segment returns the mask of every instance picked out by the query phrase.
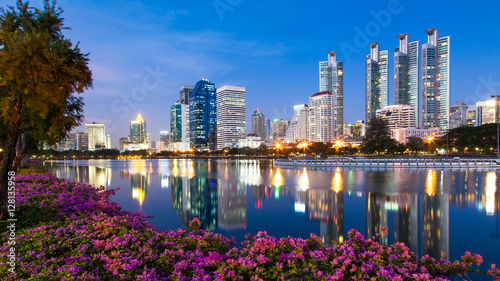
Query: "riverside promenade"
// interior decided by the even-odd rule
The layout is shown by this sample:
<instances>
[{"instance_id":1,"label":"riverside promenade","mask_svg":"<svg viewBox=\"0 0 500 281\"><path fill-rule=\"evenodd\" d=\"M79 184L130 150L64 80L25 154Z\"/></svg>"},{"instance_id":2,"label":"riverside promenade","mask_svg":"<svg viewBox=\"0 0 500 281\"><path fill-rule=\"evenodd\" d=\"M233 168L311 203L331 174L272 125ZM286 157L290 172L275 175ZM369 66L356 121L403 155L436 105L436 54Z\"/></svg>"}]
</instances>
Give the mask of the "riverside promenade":
<instances>
[{"instance_id":1,"label":"riverside promenade","mask_svg":"<svg viewBox=\"0 0 500 281\"><path fill-rule=\"evenodd\" d=\"M344 157L337 157L339 158L325 159L281 159L273 161L275 166L284 168L291 167L305 167L330 168L341 167L364 168L390 169L397 168L418 168L441 169L500 169L500 162L496 159L474 158L451 158L447 159L437 158L384 158Z\"/></svg>"}]
</instances>

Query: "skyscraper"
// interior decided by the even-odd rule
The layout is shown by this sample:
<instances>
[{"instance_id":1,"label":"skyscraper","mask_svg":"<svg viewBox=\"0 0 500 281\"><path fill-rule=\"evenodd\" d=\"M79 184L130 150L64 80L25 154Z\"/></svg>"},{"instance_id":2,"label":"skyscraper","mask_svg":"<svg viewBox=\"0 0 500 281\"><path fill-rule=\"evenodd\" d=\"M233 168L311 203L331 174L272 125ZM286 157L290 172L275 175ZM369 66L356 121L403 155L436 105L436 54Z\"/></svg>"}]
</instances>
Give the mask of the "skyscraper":
<instances>
[{"instance_id":1,"label":"skyscraper","mask_svg":"<svg viewBox=\"0 0 500 281\"><path fill-rule=\"evenodd\" d=\"M456 128L467 125L467 113L468 105L464 102L457 102L459 103L454 103L450 108L450 129Z\"/></svg>"},{"instance_id":2,"label":"skyscraper","mask_svg":"<svg viewBox=\"0 0 500 281\"><path fill-rule=\"evenodd\" d=\"M270 118L267 118L266 121L266 142L270 142L271 138L271 122Z\"/></svg>"},{"instance_id":3,"label":"skyscraper","mask_svg":"<svg viewBox=\"0 0 500 281\"><path fill-rule=\"evenodd\" d=\"M445 130L449 128L450 82L450 36L443 37L439 37L439 32L435 29L428 29L426 32L428 36L428 42L422 45L422 128L439 127Z\"/></svg>"},{"instance_id":4,"label":"skyscraper","mask_svg":"<svg viewBox=\"0 0 500 281\"><path fill-rule=\"evenodd\" d=\"M343 133L343 62L337 61L336 54L337 52L333 51L328 54L328 60L319 63L320 80L320 85L319 92L330 92L333 96L333 122L334 138L338 138L342 137Z\"/></svg>"},{"instance_id":5,"label":"skyscraper","mask_svg":"<svg viewBox=\"0 0 500 281\"><path fill-rule=\"evenodd\" d=\"M180 88L180 103L188 105L189 103L189 98L191 94L193 91L194 87L192 86L187 86L185 85Z\"/></svg>"},{"instance_id":6,"label":"skyscraper","mask_svg":"<svg viewBox=\"0 0 500 281\"><path fill-rule=\"evenodd\" d=\"M216 148L216 128L217 124L216 95L215 85L208 80L204 79L197 82L189 99L189 113L190 127L189 125L190 142L194 148L213 150Z\"/></svg>"},{"instance_id":7,"label":"skyscraper","mask_svg":"<svg viewBox=\"0 0 500 281\"><path fill-rule=\"evenodd\" d=\"M107 149L111 149L112 144L111 143L111 137L108 133L108 135L106 135L106 147Z\"/></svg>"},{"instance_id":8,"label":"skyscraper","mask_svg":"<svg viewBox=\"0 0 500 281\"><path fill-rule=\"evenodd\" d=\"M279 142L283 142L285 137L289 121L277 118L270 123L271 132L270 130L270 142L275 142L273 143Z\"/></svg>"},{"instance_id":9,"label":"skyscraper","mask_svg":"<svg viewBox=\"0 0 500 281\"><path fill-rule=\"evenodd\" d=\"M147 141L146 122L142 117L140 113L139 113L136 119L137 120L130 120L130 139L131 143L137 144L138 143L146 143Z\"/></svg>"},{"instance_id":10,"label":"skyscraper","mask_svg":"<svg viewBox=\"0 0 500 281\"><path fill-rule=\"evenodd\" d=\"M394 105L408 105L413 107L416 113L414 122L418 127L419 116L418 118L419 106L419 41L416 41L409 43L409 36L405 34L398 35L399 41L399 47L395 48L394 59Z\"/></svg>"},{"instance_id":11,"label":"skyscraper","mask_svg":"<svg viewBox=\"0 0 500 281\"><path fill-rule=\"evenodd\" d=\"M168 131L160 131L159 149L161 151L167 150L170 140L170 136Z\"/></svg>"},{"instance_id":12,"label":"skyscraper","mask_svg":"<svg viewBox=\"0 0 500 281\"><path fill-rule=\"evenodd\" d=\"M266 141L267 132L266 131L266 122L265 117L262 113L262 109L258 108L256 108L255 110L254 108L254 113L251 117L251 133L261 138L262 141Z\"/></svg>"},{"instance_id":13,"label":"skyscraper","mask_svg":"<svg viewBox=\"0 0 500 281\"><path fill-rule=\"evenodd\" d=\"M228 86L223 86L217 89L216 102L217 100L217 150L220 150L226 147L233 148L238 148L238 140L245 138L246 134L246 91L244 87Z\"/></svg>"},{"instance_id":14,"label":"skyscraper","mask_svg":"<svg viewBox=\"0 0 500 281\"><path fill-rule=\"evenodd\" d=\"M170 116L170 120L171 142L189 142L189 105L180 103L181 102L176 102L171 108Z\"/></svg>"},{"instance_id":15,"label":"skyscraper","mask_svg":"<svg viewBox=\"0 0 500 281\"><path fill-rule=\"evenodd\" d=\"M314 142L330 142L335 141L335 132L334 128L335 124L334 115L334 101L335 97L331 92L326 91L317 93L310 97L308 105L307 119L307 140Z\"/></svg>"},{"instance_id":16,"label":"skyscraper","mask_svg":"<svg viewBox=\"0 0 500 281\"><path fill-rule=\"evenodd\" d=\"M103 124L97 124L94 122L91 124L85 124L85 131L88 135L88 149L89 151L93 151L96 149L101 149L106 148L106 142L105 125Z\"/></svg>"},{"instance_id":17,"label":"skyscraper","mask_svg":"<svg viewBox=\"0 0 500 281\"><path fill-rule=\"evenodd\" d=\"M294 115L287 129L284 142L287 143L295 143L301 141L306 140L307 113L308 108L308 104L302 104L294 106Z\"/></svg>"},{"instance_id":18,"label":"skyscraper","mask_svg":"<svg viewBox=\"0 0 500 281\"><path fill-rule=\"evenodd\" d=\"M388 105L388 50L380 51L378 43L372 43L370 46L370 54L366 56L366 72L365 76L366 94L365 114L367 123L369 123L371 119L376 117L376 110Z\"/></svg>"}]
</instances>

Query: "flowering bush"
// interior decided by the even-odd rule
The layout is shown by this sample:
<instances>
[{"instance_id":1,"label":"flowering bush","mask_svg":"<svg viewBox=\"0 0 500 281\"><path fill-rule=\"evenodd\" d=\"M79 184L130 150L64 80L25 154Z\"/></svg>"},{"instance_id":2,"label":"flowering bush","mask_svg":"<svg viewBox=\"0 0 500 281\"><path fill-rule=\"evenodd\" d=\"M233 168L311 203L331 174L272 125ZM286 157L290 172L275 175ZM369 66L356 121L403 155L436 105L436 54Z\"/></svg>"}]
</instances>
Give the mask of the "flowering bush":
<instances>
[{"instance_id":1,"label":"flowering bush","mask_svg":"<svg viewBox=\"0 0 500 281\"><path fill-rule=\"evenodd\" d=\"M481 264L482 257L468 252L459 260L452 263L444 260L438 261L426 256L419 260L403 243L397 243L389 247L382 246L373 239L365 239L358 231L350 230L347 242L326 248L315 235L305 239L287 237L279 239L260 231L256 236L248 235L239 249L234 238L231 239L199 229L202 223L197 218L191 222L188 230L158 231L146 220L147 216L141 213L133 213L122 211L119 205L109 200L116 190L104 190L80 183L70 182L55 177L49 174L17 176L17 202L19 209L18 217L33 215L28 211L36 207L51 211L41 222L18 231L16 239L16 275L11 274L6 263L9 246L5 234L0 239L0 275L3 280L222 280L440 280L453 275L465 275L469 272L476 272L471 266ZM493 264L488 273L496 280L500 280L500 272Z\"/></svg>"}]
</instances>

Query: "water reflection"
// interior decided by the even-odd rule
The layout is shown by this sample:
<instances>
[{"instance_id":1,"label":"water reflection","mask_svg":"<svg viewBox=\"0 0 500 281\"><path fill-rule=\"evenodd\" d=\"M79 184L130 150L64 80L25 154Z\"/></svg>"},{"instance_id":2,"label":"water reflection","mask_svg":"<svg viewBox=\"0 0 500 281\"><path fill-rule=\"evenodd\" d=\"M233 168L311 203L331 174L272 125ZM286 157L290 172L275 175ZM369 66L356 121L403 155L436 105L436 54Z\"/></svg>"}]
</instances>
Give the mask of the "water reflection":
<instances>
[{"instance_id":1,"label":"water reflection","mask_svg":"<svg viewBox=\"0 0 500 281\"><path fill-rule=\"evenodd\" d=\"M172 212L176 214L186 229L189 221L196 217L203 222L202 226L212 231L244 231L251 223L251 217L256 211L277 222L272 226L294 236L294 230L311 226L307 223L315 222L320 227L316 230L325 244L331 245L333 241L344 241L352 220L356 218L353 212L361 213L360 223L354 227L369 237L381 234L381 227L390 226L389 234L379 236L380 242L385 245L400 241L408 245L412 251L420 255L429 255L436 258L450 259L450 208L473 209L477 217L498 215L499 205L498 178L496 172L473 171L411 170L398 169L389 171L363 169L345 170L280 169L271 167L268 162L212 160L162 160L158 161L133 161L111 165L120 165L113 169L121 178L130 182L131 200L138 202L140 208L151 203L147 199L155 188L168 192ZM53 165L53 171L57 176L86 182L96 185L111 186L112 168L86 166L74 165ZM293 205L289 206L292 213L284 215L298 218L293 224L287 223L280 213L269 207L288 206L290 198ZM147 213L156 217L166 214ZM264 229L271 233L274 229Z\"/></svg>"},{"instance_id":2,"label":"water reflection","mask_svg":"<svg viewBox=\"0 0 500 281\"><path fill-rule=\"evenodd\" d=\"M69 180L74 181L84 182L93 186L98 187L103 186L101 187L107 188L111 187L112 174L110 168L104 168L92 166L80 166L66 165L62 165L55 169L52 170L54 175L60 178L65 178Z\"/></svg>"}]
</instances>

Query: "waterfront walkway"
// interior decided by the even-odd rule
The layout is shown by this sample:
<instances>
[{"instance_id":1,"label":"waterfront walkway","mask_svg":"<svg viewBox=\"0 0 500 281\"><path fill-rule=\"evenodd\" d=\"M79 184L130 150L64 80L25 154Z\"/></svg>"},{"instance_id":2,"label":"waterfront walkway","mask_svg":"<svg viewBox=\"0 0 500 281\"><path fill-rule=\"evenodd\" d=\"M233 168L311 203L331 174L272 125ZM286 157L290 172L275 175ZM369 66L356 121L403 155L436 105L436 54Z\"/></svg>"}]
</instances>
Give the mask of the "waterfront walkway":
<instances>
[{"instance_id":1,"label":"waterfront walkway","mask_svg":"<svg viewBox=\"0 0 500 281\"><path fill-rule=\"evenodd\" d=\"M322 167L329 168L342 167L365 168L383 168L387 169L398 168L423 168L442 169L446 168L451 169L500 169L500 165L498 159L470 158L452 158L448 159L432 158L386 158L388 159L353 157L354 158L344 157L338 157L340 158L326 159L312 159L308 160L302 159L282 159L273 161L275 166L282 167Z\"/></svg>"}]
</instances>

